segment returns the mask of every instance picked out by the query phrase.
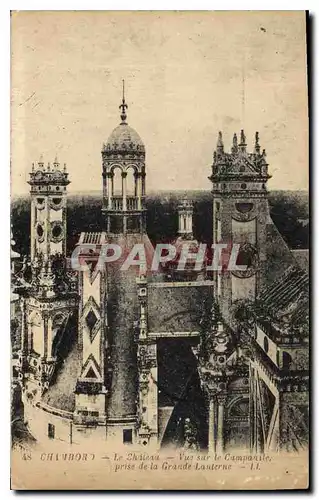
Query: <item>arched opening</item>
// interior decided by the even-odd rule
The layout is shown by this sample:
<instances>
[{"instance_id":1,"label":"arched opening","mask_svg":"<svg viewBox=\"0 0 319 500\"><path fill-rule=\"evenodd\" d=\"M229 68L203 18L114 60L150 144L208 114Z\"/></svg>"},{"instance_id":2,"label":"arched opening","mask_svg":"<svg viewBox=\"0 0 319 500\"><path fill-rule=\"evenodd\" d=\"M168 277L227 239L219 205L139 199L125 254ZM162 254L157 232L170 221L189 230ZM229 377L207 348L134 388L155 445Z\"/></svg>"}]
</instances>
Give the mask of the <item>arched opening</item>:
<instances>
[{"instance_id":1,"label":"arched opening","mask_svg":"<svg viewBox=\"0 0 319 500\"><path fill-rule=\"evenodd\" d=\"M249 449L250 430L249 423L249 399L247 395L242 395L235 398L230 404L227 410L225 425L225 446L226 450L233 449Z\"/></svg>"},{"instance_id":2,"label":"arched opening","mask_svg":"<svg viewBox=\"0 0 319 500\"><path fill-rule=\"evenodd\" d=\"M112 196L122 196L122 171L119 167L115 167L113 170L112 185Z\"/></svg>"},{"instance_id":3,"label":"arched opening","mask_svg":"<svg viewBox=\"0 0 319 500\"><path fill-rule=\"evenodd\" d=\"M126 190L127 196L132 197L136 197L137 195L137 181L135 173L135 169L133 167L129 167L127 170L126 185Z\"/></svg>"}]
</instances>

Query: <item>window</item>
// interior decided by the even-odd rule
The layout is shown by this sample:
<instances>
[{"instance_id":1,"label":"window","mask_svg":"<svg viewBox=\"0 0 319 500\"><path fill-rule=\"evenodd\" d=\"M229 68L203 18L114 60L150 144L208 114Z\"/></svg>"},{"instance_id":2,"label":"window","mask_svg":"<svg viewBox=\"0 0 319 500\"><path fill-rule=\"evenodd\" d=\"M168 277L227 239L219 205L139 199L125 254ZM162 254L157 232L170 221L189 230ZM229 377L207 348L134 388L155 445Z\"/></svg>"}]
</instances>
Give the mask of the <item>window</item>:
<instances>
[{"instance_id":1,"label":"window","mask_svg":"<svg viewBox=\"0 0 319 500\"><path fill-rule=\"evenodd\" d=\"M54 439L55 437L55 426L53 424L49 423L48 426L48 436L50 439Z\"/></svg>"},{"instance_id":2,"label":"window","mask_svg":"<svg viewBox=\"0 0 319 500\"><path fill-rule=\"evenodd\" d=\"M264 349L267 354L269 349L269 344L268 339L265 335L264 340Z\"/></svg>"},{"instance_id":3,"label":"window","mask_svg":"<svg viewBox=\"0 0 319 500\"><path fill-rule=\"evenodd\" d=\"M45 234L44 233L42 226L39 224L37 227L37 234L39 238L43 238L41 237Z\"/></svg>"},{"instance_id":4,"label":"window","mask_svg":"<svg viewBox=\"0 0 319 500\"><path fill-rule=\"evenodd\" d=\"M241 203L236 203L236 209L241 213L246 213L250 212L253 208L253 203L245 202L239 202Z\"/></svg>"},{"instance_id":5,"label":"window","mask_svg":"<svg viewBox=\"0 0 319 500\"><path fill-rule=\"evenodd\" d=\"M123 443L126 444L132 444L132 429L124 429L123 432Z\"/></svg>"},{"instance_id":6,"label":"window","mask_svg":"<svg viewBox=\"0 0 319 500\"><path fill-rule=\"evenodd\" d=\"M52 235L54 239L56 239L60 237L62 232L62 229L60 225L56 224L54 226L53 224L52 231Z\"/></svg>"},{"instance_id":7,"label":"window","mask_svg":"<svg viewBox=\"0 0 319 500\"><path fill-rule=\"evenodd\" d=\"M282 361L282 366L284 370L289 370L291 368L292 358L290 354L284 351L283 350Z\"/></svg>"}]
</instances>

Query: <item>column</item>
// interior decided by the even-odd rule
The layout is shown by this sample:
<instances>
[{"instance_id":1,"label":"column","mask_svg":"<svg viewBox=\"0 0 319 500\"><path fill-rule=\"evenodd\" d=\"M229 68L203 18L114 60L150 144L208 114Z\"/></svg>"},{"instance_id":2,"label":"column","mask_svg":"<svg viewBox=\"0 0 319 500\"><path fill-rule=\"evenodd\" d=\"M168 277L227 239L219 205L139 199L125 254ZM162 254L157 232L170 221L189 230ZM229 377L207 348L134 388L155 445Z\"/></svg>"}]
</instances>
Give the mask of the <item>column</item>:
<instances>
[{"instance_id":1,"label":"column","mask_svg":"<svg viewBox=\"0 0 319 500\"><path fill-rule=\"evenodd\" d=\"M28 328L27 321L26 304L26 300L23 296L21 299L21 313L22 317L21 326L21 349L23 354L26 354L28 349Z\"/></svg>"},{"instance_id":2,"label":"column","mask_svg":"<svg viewBox=\"0 0 319 500\"><path fill-rule=\"evenodd\" d=\"M37 199L32 196L31 203L31 262L34 259L36 251L36 240L35 227L36 211L35 200Z\"/></svg>"},{"instance_id":3,"label":"column","mask_svg":"<svg viewBox=\"0 0 319 500\"><path fill-rule=\"evenodd\" d=\"M138 174L137 177L137 190L138 206L138 210L141 210L142 208L141 198L142 194L142 178L140 174Z\"/></svg>"},{"instance_id":4,"label":"column","mask_svg":"<svg viewBox=\"0 0 319 500\"><path fill-rule=\"evenodd\" d=\"M217 432L217 438L216 449L217 453L222 453L224 449L224 415L225 397L219 397L218 400L218 411Z\"/></svg>"},{"instance_id":5,"label":"column","mask_svg":"<svg viewBox=\"0 0 319 500\"><path fill-rule=\"evenodd\" d=\"M193 230L192 225L192 213L189 213L188 216L188 232L191 233L192 233Z\"/></svg>"},{"instance_id":6,"label":"column","mask_svg":"<svg viewBox=\"0 0 319 500\"><path fill-rule=\"evenodd\" d=\"M44 334L43 339L43 356L46 360L47 359L48 353L48 314L49 313L45 312L43 314L43 330Z\"/></svg>"},{"instance_id":7,"label":"column","mask_svg":"<svg viewBox=\"0 0 319 500\"><path fill-rule=\"evenodd\" d=\"M252 453L254 452L255 434L255 414L254 381L254 369L252 365L250 363L249 368L249 415L250 437L250 452Z\"/></svg>"},{"instance_id":8,"label":"column","mask_svg":"<svg viewBox=\"0 0 319 500\"><path fill-rule=\"evenodd\" d=\"M126 211L127 209L127 181L126 183L127 176L127 172L122 172L121 177L122 175L122 187L123 205L123 211Z\"/></svg>"},{"instance_id":9,"label":"column","mask_svg":"<svg viewBox=\"0 0 319 500\"><path fill-rule=\"evenodd\" d=\"M142 196L145 196L146 190L146 182L145 180L146 176L145 171L142 171L141 175L142 191Z\"/></svg>"},{"instance_id":10,"label":"column","mask_svg":"<svg viewBox=\"0 0 319 500\"><path fill-rule=\"evenodd\" d=\"M107 190L108 187L107 182L107 175L105 171L103 169L103 175L102 173L103 181L103 206L105 207L107 200L108 193Z\"/></svg>"},{"instance_id":11,"label":"column","mask_svg":"<svg viewBox=\"0 0 319 500\"><path fill-rule=\"evenodd\" d=\"M255 367L254 388L254 393L255 413L254 418L255 440L255 450L258 454L262 452L261 433L261 419L259 403L258 379L258 374L256 374L256 369Z\"/></svg>"},{"instance_id":12,"label":"column","mask_svg":"<svg viewBox=\"0 0 319 500\"><path fill-rule=\"evenodd\" d=\"M215 396L211 395L209 395L209 409L208 430L208 451L211 452L215 452L216 450L215 433Z\"/></svg>"},{"instance_id":13,"label":"column","mask_svg":"<svg viewBox=\"0 0 319 500\"><path fill-rule=\"evenodd\" d=\"M108 199L108 209L110 210L112 207L112 198L114 190L114 173L110 172L108 172L107 175L109 179ZM111 183L111 187L110 185Z\"/></svg>"},{"instance_id":14,"label":"column","mask_svg":"<svg viewBox=\"0 0 319 500\"><path fill-rule=\"evenodd\" d=\"M52 358L52 318L50 317L48 317L47 334L47 358L50 359Z\"/></svg>"},{"instance_id":15,"label":"column","mask_svg":"<svg viewBox=\"0 0 319 500\"><path fill-rule=\"evenodd\" d=\"M63 232L62 249L62 253L65 257L66 256L67 250L67 223L66 204L66 200L65 195L63 195L62 200L62 220Z\"/></svg>"}]
</instances>

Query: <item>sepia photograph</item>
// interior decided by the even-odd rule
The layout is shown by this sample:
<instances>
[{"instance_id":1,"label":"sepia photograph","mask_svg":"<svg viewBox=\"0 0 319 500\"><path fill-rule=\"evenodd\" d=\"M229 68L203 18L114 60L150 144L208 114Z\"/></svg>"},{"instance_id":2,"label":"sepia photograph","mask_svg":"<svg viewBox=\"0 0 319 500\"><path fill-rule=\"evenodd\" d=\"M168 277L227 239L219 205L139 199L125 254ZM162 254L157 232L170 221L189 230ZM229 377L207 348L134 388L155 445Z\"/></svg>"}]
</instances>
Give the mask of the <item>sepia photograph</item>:
<instances>
[{"instance_id":1,"label":"sepia photograph","mask_svg":"<svg viewBox=\"0 0 319 500\"><path fill-rule=\"evenodd\" d=\"M303 490L309 487L309 142L307 30L310 22L306 11L37 11L11 11L11 294L10 298L11 360L11 489L16 490Z\"/></svg>"}]
</instances>

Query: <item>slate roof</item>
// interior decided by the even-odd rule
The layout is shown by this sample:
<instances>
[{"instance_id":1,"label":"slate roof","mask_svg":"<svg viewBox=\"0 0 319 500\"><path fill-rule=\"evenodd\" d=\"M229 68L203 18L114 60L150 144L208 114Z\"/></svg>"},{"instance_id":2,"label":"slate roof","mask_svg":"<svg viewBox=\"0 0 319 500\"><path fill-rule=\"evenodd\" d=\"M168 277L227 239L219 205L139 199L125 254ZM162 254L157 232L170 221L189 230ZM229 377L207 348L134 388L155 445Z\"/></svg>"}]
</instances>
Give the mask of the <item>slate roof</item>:
<instances>
[{"instance_id":1,"label":"slate roof","mask_svg":"<svg viewBox=\"0 0 319 500\"><path fill-rule=\"evenodd\" d=\"M309 276L301 269L292 265L270 285L264 288L257 299L255 310L257 315L257 321L266 328L269 334L277 339L279 335L284 336L284 338L293 338L297 341L301 339L307 339L309 331Z\"/></svg>"},{"instance_id":2,"label":"slate roof","mask_svg":"<svg viewBox=\"0 0 319 500\"><path fill-rule=\"evenodd\" d=\"M211 284L207 285L203 282L194 282L191 287L186 283L182 282L177 286L173 283L165 283L161 287L149 285L148 290L148 323L149 331L154 333L165 332L188 332L200 330L200 321L202 317L204 302L211 301L213 293Z\"/></svg>"},{"instance_id":3,"label":"slate roof","mask_svg":"<svg viewBox=\"0 0 319 500\"><path fill-rule=\"evenodd\" d=\"M57 370L54 379L48 389L44 394L42 399L44 403L55 408L71 412L73 412L75 408L75 393L76 383L82 367L82 354L77 343L74 343L71 350L64 361Z\"/></svg>"}]
</instances>

